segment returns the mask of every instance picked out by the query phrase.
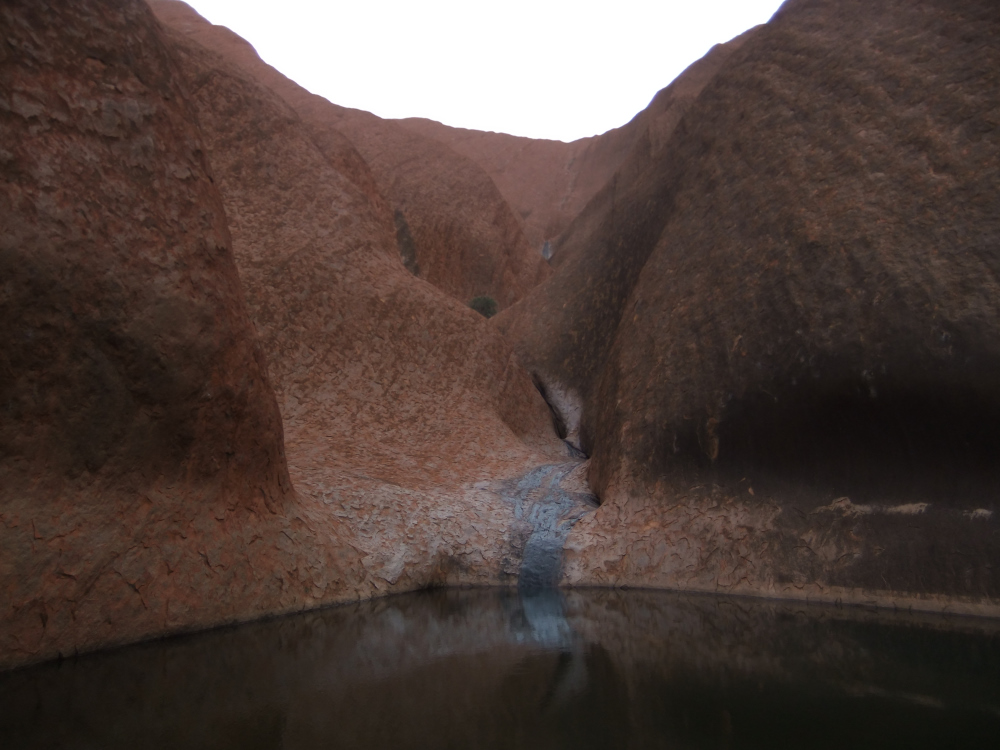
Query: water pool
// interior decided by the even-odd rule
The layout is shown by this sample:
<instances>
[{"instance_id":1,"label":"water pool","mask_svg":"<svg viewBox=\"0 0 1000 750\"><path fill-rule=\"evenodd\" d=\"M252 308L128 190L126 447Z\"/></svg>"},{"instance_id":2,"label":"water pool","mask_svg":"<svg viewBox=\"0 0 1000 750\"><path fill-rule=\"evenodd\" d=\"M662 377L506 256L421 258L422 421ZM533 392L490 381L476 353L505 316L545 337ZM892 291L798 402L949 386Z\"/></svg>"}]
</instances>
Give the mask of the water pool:
<instances>
[{"instance_id":1,"label":"water pool","mask_svg":"<svg viewBox=\"0 0 1000 750\"><path fill-rule=\"evenodd\" d=\"M421 592L153 642L0 674L0 745L4 748L268 748L963 748L996 747L1000 737L1000 622L663 592L604 590L538 591L480 589Z\"/></svg>"}]
</instances>

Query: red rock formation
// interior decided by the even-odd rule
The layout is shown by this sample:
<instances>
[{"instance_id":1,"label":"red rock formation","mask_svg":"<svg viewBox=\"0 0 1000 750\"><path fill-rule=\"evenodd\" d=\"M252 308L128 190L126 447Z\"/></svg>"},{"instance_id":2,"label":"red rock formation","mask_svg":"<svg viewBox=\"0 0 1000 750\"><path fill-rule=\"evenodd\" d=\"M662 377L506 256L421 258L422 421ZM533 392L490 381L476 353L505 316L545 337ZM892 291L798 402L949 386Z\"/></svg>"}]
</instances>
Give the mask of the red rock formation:
<instances>
[{"instance_id":1,"label":"red rock formation","mask_svg":"<svg viewBox=\"0 0 1000 750\"><path fill-rule=\"evenodd\" d=\"M284 512L290 497L279 416L233 263L226 221L198 133L151 15L143 5L94 2L85 5L9 2L0 9L5 39L0 65L0 122L2 149L0 277L0 527L2 612L0 632L0 666L233 616L235 608L253 609L253 600L233 604L249 576L226 565L244 550L218 534ZM212 585L215 602L191 594Z\"/></svg>"},{"instance_id":2,"label":"red rock formation","mask_svg":"<svg viewBox=\"0 0 1000 750\"><path fill-rule=\"evenodd\" d=\"M622 128L599 137L605 152L618 153L628 148L627 158L617 158L618 168L554 244L557 250L553 262L560 270L550 281L536 288L523 302L496 317L497 325L515 345L520 360L544 386L547 397L557 411L571 442L579 446L579 428L583 400L591 391L606 361L622 308L662 228L664 214L656 193L670 176L658 160L683 115L726 60L754 34L753 29L723 45L717 45L654 98L649 107Z\"/></svg>"},{"instance_id":3,"label":"red rock formation","mask_svg":"<svg viewBox=\"0 0 1000 750\"><path fill-rule=\"evenodd\" d=\"M799 1L788 4L724 63L647 166L605 188L616 195L547 286L500 319L551 392L577 391L585 447L593 456L590 478L606 504L572 533L569 581L706 588L792 596L860 599L995 612L1000 589L996 540L1000 398L995 383L1000 347L995 254L1000 218L994 196L1000 170L995 37L1000 19L993 3Z\"/></svg>"},{"instance_id":4,"label":"red rock formation","mask_svg":"<svg viewBox=\"0 0 1000 750\"><path fill-rule=\"evenodd\" d=\"M213 26L183 3L160 0L153 4L162 20L226 58L282 97L309 126L314 138L349 139L370 169L370 173L394 216L398 249L412 272L465 303L477 295L492 295L504 309L552 273L548 266L525 239L519 223L488 175L477 164L438 142L366 112L340 107L306 91L263 62L250 45L224 27Z\"/></svg>"},{"instance_id":5,"label":"red rock formation","mask_svg":"<svg viewBox=\"0 0 1000 750\"><path fill-rule=\"evenodd\" d=\"M657 93L649 105L625 125L600 135L568 143L519 137L498 133L452 128L430 120L415 118L397 121L408 129L439 141L479 164L491 177L520 220L530 244L540 252L548 241L552 265L558 267L570 253L560 249L565 245L574 246L560 236L627 160L638 168L666 142L680 118L727 57L739 47L750 31L724 45L716 45L705 57L691 65L671 85ZM591 217L607 209L590 207L583 216ZM641 150L635 150L639 143L645 144Z\"/></svg>"},{"instance_id":6,"label":"red rock formation","mask_svg":"<svg viewBox=\"0 0 1000 750\"><path fill-rule=\"evenodd\" d=\"M279 97L212 53L174 34L168 40L144 4L94 1L84 6L8 2L0 11L11 52L0 63L0 125L3 129L2 364L3 423L0 427L0 545L6 551L0 577L6 611L0 623L0 665L7 666L165 633L437 583L497 583L516 577L523 540L511 507L482 483L517 473L563 449L552 433L547 409L503 341L480 316L407 272L399 262L389 214L364 163L345 139L310 127ZM292 492L282 446L282 427L263 361L266 356L282 413L296 492Z\"/></svg>"},{"instance_id":7,"label":"red rock formation","mask_svg":"<svg viewBox=\"0 0 1000 750\"><path fill-rule=\"evenodd\" d=\"M0 373L0 668L155 635L432 584L512 583L534 533L517 515L544 490L560 494L568 513L583 514L581 473L545 465L563 456L545 405L497 329L463 304L474 288L511 302L538 277L514 218L480 169L439 142L312 97L263 64L246 43L173 2L154 3L169 32L136 0L71 4L9 0L0 9L5 36L0 51ZM1000 180L998 12L989 1L795 0L768 25L658 95L619 170L565 234L559 275L500 321L593 461L591 476L605 503L569 534L567 583L662 586L863 601L997 614L1000 422L996 186ZM415 253L460 300L406 271L398 256L407 234ZM497 243L480 264L438 265L470 238Z\"/></svg>"},{"instance_id":8,"label":"red rock formation","mask_svg":"<svg viewBox=\"0 0 1000 750\"><path fill-rule=\"evenodd\" d=\"M561 233L590 197L604 184L620 163L623 154L609 148L597 148L606 141L596 137L582 139L569 143L520 137L500 133L486 132L450 127L434 121L420 118L397 120L399 125L414 133L436 140L477 163L492 179L519 220L529 243L536 253L542 253L546 241L552 240Z\"/></svg>"},{"instance_id":9,"label":"red rock formation","mask_svg":"<svg viewBox=\"0 0 1000 750\"><path fill-rule=\"evenodd\" d=\"M312 136L330 131L306 125L274 90L295 87L270 69L267 89L246 74L250 66L232 66L201 44L216 41L221 32L203 27L175 40L229 216L236 257L254 320L263 342L282 407L288 445L306 445L324 465L341 462L392 481L436 485L482 476L483 467L504 459L505 450L512 450L522 462L525 454L519 440L508 446L512 429L544 448L551 433L544 407L524 373L513 365L503 341L478 315L413 278L398 261L391 220L385 208L356 187L370 184L364 173L347 180L338 169L347 160L338 156L330 161ZM156 12L188 7L170 1L152 3ZM299 428L315 433L300 439Z\"/></svg>"}]
</instances>

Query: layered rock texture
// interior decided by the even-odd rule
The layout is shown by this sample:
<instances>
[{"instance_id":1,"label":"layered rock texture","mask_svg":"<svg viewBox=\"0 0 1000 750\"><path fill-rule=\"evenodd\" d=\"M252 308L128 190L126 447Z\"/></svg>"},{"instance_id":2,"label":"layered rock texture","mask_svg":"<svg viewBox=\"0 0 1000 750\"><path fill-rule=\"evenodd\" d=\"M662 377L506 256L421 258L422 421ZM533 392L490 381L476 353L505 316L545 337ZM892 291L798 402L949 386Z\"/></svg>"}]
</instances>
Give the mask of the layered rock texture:
<instances>
[{"instance_id":1,"label":"layered rock texture","mask_svg":"<svg viewBox=\"0 0 1000 750\"><path fill-rule=\"evenodd\" d=\"M996 498L1000 491L997 370L1000 350L997 285L1000 143L996 36L1000 15L993 2L824 2L792 1L727 58L659 150L652 149L640 169L621 171L575 222L574 249L554 279L500 319L528 366L561 400L569 431L579 415L581 446L593 456L590 479L605 505L573 530L569 580L731 590L795 596L876 600L994 612L1000 588Z\"/></svg>"},{"instance_id":2,"label":"layered rock texture","mask_svg":"<svg viewBox=\"0 0 1000 750\"><path fill-rule=\"evenodd\" d=\"M1000 429L998 269L1000 206L1000 10L989 0L790 0L769 24L710 51L625 127L568 145L456 130L425 121L387 121L316 98L266 65L246 42L173 0L9 1L0 6L0 516L0 668L162 634L428 585L564 583L710 589L1000 615ZM474 295L493 296L503 310L494 323L467 307ZM555 270L540 257L547 241Z\"/></svg>"}]
</instances>

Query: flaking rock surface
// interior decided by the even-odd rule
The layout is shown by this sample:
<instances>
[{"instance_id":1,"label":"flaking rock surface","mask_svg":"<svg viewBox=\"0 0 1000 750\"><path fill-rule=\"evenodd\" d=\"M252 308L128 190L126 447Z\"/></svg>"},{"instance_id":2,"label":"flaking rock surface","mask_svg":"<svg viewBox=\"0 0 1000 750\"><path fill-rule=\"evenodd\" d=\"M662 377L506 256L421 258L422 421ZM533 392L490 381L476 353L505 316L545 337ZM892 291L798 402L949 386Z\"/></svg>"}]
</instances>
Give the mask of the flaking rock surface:
<instances>
[{"instance_id":1,"label":"flaking rock surface","mask_svg":"<svg viewBox=\"0 0 1000 750\"><path fill-rule=\"evenodd\" d=\"M435 583L501 583L516 578L524 542L511 504L486 486L565 451L553 434L547 408L503 340L479 315L408 272L399 260L392 218L366 165L346 138L310 126L277 95L213 53L160 26L144 3L93 1L79 4L6 3L0 11L5 30L0 111L3 135L2 239L3 405L0 507L4 609L0 634L0 665L8 666L142 638Z\"/></svg>"},{"instance_id":2,"label":"flaking rock surface","mask_svg":"<svg viewBox=\"0 0 1000 750\"><path fill-rule=\"evenodd\" d=\"M182 627L208 624L280 605L273 591L252 591L258 549L249 540L268 536L266 520L284 512L291 498L277 406L239 284L223 208L212 179L201 138L154 20L144 4L95 1L77 4L9 2L1 6L0 89L0 362L0 667Z\"/></svg>"}]
</instances>

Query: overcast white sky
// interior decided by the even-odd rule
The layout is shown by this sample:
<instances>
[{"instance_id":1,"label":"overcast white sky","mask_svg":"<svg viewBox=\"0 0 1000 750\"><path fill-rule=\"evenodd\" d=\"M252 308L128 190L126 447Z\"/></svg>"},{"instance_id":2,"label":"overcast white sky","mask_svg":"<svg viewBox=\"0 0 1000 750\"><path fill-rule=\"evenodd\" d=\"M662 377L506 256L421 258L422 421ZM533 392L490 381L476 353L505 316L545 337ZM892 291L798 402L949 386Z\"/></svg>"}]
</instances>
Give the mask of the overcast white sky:
<instances>
[{"instance_id":1,"label":"overcast white sky","mask_svg":"<svg viewBox=\"0 0 1000 750\"><path fill-rule=\"evenodd\" d=\"M263 59L306 88L338 104L370 111L384 118L427 117L453 126L569 141L620 126L648 104L654 94L711 47L771 18L781 0L618 0L611 2L548 0L489 2L370 0L186 0L211 22L227 26L253 44Z\"/></svg>"}]
</instances>

